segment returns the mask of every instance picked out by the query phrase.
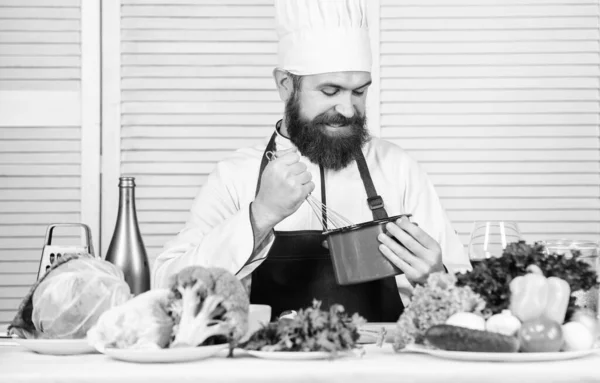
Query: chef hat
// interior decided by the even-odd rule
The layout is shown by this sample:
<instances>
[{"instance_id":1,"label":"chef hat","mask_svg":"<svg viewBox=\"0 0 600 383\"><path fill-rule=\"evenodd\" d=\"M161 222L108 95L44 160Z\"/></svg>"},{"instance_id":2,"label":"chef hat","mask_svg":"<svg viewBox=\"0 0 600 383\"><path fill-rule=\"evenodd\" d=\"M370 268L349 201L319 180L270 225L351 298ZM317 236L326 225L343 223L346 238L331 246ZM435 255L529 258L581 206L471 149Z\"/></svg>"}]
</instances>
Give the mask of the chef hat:
<instances>
[{"instance_id":1,"label":"chef hat","mask_svg":"<svg viewBox=\"0 0 600 383\"><path fill-rule=\"evenodd\" d=\"M297 75L305 75L345 71L371 71L371 54L366 9L366 0L275 0L277 29L279 37L278 56L278 67Z\"/></svg>"}]
</instances>

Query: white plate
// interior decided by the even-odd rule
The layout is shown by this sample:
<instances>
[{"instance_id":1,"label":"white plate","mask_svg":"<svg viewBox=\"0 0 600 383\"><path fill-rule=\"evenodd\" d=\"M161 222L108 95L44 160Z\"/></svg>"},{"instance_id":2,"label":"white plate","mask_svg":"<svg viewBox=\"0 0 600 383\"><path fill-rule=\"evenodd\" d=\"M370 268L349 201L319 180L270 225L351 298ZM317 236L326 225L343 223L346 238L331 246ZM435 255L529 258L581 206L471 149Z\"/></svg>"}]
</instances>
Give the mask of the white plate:
<instances>
[{"instance_id":1,"label":"white plate","mask_svg":"<svg viewBox=\"0 0 600 383\"><path fill-rule=\"evenodd\" d=\"M93 353L96 352L95 348L89 345L86 339L28 339L12 338L13 341L23 347L31 351L42 354L55 355L73 355Z\"/></svg>"},{"instance_id":2,"label":"white plate","mask_svg":"<svg viewBox=\"0 0 600 383\"><path fill-rule=\"evenodd\" d=\"M205 359L211 357L228 348L229 344L222 344L218 345L193 347L170 348L162 349L128 349L106 348L100 348L97 350L114 359L130 362L143 363L164 363L187 362Z\"/></svg>"},{"instance_id":3,"label":"white plate","mask_svg":"<svg viewBox=\"0 0 600 383\"><path fill-rule=\"evenodd\" d=\"M448 359L468 361L503 362L535 362L554 361L574 359L584 357L599 351L600 349L593 349L581 351L556 352L522 353L498 353L476 352L468 352L450 351L430 349L424 347L420 345L410 345L403 350L403 352L415 352L428 354L436 357Z\"/></svg>"},{"instance_id":4,"label":"white plate","mask_svg":"<svg viewBox=\"0 0 600 383\"><path fill-rule=\"evenodd\" d=\"M265 351L245 350L245 352L252 356L259 358L265 359L280 360L312 360L333 359L332 354L328 352L307 352L285 351ZM352 355L352 352L338 352L335 357L335 359L343 357Z\"/></svg>"},{"instance_id":5,"label":"white plate","mask_svg":"<svg viewBox=\"0 0 600 383\"><path fill-rule=\"evenodd\" d=\"M396 330L396 322L371 322L358 326L358 330L360 337L356 343L365 344L376 343L381 330L383 327L386 331L385 340L386 343L392 343L394 339L394 335Z\"/></svg>"}]
</instances>

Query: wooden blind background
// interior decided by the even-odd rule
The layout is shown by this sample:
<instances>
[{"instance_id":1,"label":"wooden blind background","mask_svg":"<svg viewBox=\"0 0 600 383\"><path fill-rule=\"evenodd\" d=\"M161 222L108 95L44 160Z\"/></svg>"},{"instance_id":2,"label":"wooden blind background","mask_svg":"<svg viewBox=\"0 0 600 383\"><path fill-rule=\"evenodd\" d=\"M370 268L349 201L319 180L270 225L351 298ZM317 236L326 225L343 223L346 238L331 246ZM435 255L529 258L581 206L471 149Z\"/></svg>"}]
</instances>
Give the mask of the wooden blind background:
<instances>
[{"instance_id":1,"label":"wooden blind background","mask_svg":"<svg viewBox=\"0 0 600 383\"><path fill-rule=\"evenodd\" d=\"M11 320L19 303L35 279L41 255L47 224L59 222L81 222L81 130L79 122L80 54L80 0L0 0L0 324ZM59 243L81 243L77 231L57 231Z\"/></svg>"},{"instance_id":2,"label":"wooden blind background","mask_svg":"<svg viewBox=\"0 0 600 383\"><path fill-rule=\"evenodd\" d=\"M600 232L598 115L599 111L599 5L595 0L381 0L380 58L381 62L381 135L401 145L413 155L430 175L463 242L468 245L473 220L515 220L528 241L565 237L597 240Z\"/></svg>"},{"instance_id":3,"label":"wooden blind background","mask_svg":"<svg viewBox=\"0 0 600 383\"><path fill-rule=\"evenodd\" d=\"M121 22L122 52L122 82L121 174L136 175L138 217L149 257L154 259L166 242L182 229L194 197L217 161L238 148L248 146L267 136L281 115L283 108L275 88L272 71L276 63L276 37L273 6L270 0L221 0L205 1L123 0ZM107 230L112 230L113 223L108 223Z\"/></svg>"}]
</instances>

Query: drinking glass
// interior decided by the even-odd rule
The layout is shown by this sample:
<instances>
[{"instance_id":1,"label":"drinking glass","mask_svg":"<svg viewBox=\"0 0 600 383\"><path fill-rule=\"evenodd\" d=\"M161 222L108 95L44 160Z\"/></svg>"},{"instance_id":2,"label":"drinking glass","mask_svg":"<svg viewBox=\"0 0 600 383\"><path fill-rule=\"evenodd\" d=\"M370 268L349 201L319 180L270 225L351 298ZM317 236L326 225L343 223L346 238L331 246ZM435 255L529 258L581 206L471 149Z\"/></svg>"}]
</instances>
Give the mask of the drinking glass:
<instances>
[{"instance_id":1,"label":"drinking glass","mask_svg":"<svg viewBox=\"0 0 600 383\"><path fill-rule=\"evenodd\" d=\"M542 241L547 255L555 254L567 257L573 257L573 251L575 250L580 252L577 259L589 264L593 270L600 274L600 254L599 243L594 241L588 240L550 239L550 240ZM597 288L593 288L587 291L580 291L572 292L572 295L576 297L576 304L593 312L596 316L600 318L599 312L600 296Z\"/></svg>"},{"instance_id":2,"label":"drinking glass","mask_svg":"<svg viewBox=\"0 0 600 383\"><path fill-rule=\"evenodd\" d=\"M502 256L504 250L508 244L521 240L521 235L516 222L508 221L477 221L474 223L469 244L469 256L471 261L477 261L493 257L498 257Z\"/></svg>"}]
</instances>

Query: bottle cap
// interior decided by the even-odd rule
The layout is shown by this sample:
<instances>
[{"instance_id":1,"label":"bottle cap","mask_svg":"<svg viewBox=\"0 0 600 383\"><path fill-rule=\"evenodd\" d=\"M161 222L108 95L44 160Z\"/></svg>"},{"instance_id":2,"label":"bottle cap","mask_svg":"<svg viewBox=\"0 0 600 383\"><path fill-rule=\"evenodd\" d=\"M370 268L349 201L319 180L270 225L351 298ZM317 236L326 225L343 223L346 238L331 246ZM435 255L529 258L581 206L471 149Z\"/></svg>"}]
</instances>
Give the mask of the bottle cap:
<instances>
[{"instance_id":1,"label":"bottle cap","mask_svg":"<svg viewBox=\"0 0 600 383\"><path fill-rule=\"evenodd\" d=\"M120 177L119 180L119 187L135 187L135 177Z\"/></svg>"}]
</instances>

